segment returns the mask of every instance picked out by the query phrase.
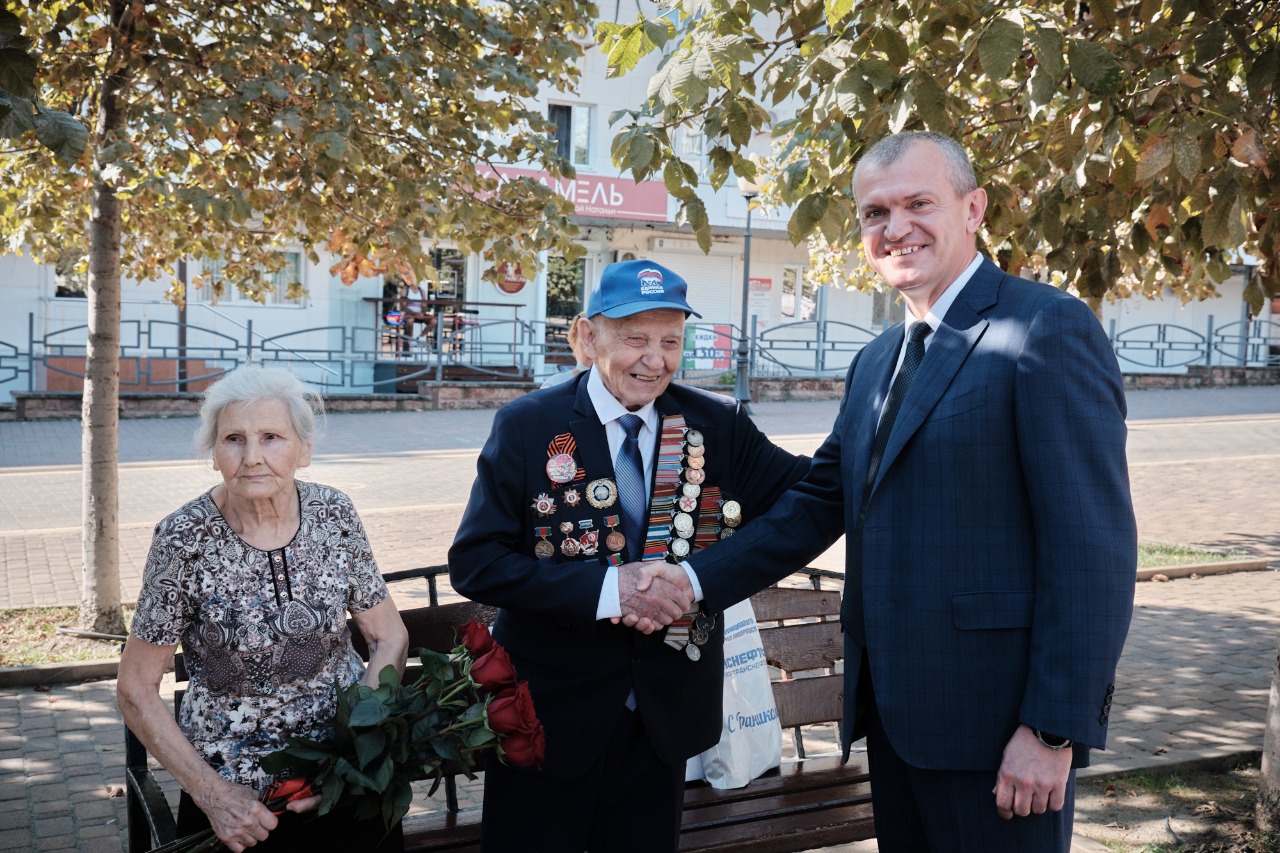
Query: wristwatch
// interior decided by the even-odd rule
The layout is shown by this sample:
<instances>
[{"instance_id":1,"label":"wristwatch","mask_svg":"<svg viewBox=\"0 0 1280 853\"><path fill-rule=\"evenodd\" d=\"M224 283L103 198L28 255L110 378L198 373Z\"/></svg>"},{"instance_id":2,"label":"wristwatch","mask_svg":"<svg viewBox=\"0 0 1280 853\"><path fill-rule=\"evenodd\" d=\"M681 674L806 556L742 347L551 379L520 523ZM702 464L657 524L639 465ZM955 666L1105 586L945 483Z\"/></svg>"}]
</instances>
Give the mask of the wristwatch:
<instances>
[{"instance_id":1,"label":"wristwatch","mask_svg":"<svg viewBox=\"0 0 1280 853\"><path fill-rule=\"evenodd\" d=\"M1072 741L1069 739L1050 734L1037 729L1032 729L1040 743L1044 746L1055 751L1063 749L1072 746Z\"/></svg>"}]
</instances>

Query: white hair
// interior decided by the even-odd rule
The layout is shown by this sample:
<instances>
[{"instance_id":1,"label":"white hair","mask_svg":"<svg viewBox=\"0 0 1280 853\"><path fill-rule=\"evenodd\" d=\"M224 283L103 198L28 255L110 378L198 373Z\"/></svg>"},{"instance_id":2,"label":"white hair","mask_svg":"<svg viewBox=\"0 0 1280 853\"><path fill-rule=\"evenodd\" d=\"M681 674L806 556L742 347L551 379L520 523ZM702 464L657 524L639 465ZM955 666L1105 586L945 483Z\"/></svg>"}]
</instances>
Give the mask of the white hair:
<instances>
[{"instance_id":1,"label":"white hair","mask_svg":"<svg viewBox=\"0 0 1280 853\"><path fill-rule=\"evenodd\" d=\"M279 400L285 404L291 423L299 438L312 446L318 430L318 419L324 415L324 406L321 394L317 389L301 380L291 371L282 367L268 367L250 361L227 373L204 392L199 414L200 422L195 435L197 449L202 456L210 455L217 441L218 420L222 412L230 405L251 403L266 400Z\"/></svg>"}]
</instances>

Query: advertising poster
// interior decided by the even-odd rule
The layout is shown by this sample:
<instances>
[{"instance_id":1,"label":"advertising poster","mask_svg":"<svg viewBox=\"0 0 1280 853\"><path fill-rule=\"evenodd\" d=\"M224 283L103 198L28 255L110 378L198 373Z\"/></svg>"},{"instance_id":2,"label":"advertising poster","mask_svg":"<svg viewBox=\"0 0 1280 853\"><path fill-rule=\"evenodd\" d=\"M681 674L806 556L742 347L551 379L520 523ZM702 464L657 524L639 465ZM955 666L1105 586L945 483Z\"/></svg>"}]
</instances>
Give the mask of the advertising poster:
<instances>
[{"instance_id":1,"label":"advertising poster","mask_svg":"<svg viewBox=\"0 0 1280 853\"><path fill-rule=\"evenodd\" d=\"M729 370L733 363L733 349L736 344L733 334L733 327L729 325L685 325L685 353L683 369L687 371L720 370Z\"/></svg>"}]
</instances>

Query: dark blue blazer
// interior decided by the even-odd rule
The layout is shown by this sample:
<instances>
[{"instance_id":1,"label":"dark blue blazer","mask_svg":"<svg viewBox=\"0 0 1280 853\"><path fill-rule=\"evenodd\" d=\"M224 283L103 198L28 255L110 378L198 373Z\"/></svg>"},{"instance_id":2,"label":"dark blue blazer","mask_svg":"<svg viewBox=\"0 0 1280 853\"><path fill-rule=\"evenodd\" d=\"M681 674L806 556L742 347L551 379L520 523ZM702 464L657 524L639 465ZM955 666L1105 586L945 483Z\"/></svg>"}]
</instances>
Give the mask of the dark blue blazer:
<instances>
[{"instance_id":1,"label":"dark blue blazer","mask_svg":"<svg viewBox=\"0 0 1280 853\"><path fill-rule=\"evenodd\" d=\"M592 405L585 373L575 381L527 395L501 408L479 459L477 477L448 560L453 588L468 598L501 608L493 635L509 652L521 678L527 679L548 739L544 773L568 780L583 774L602 752L633 686L647 735L662 759L675 767L719 740L723 672L721 619L697 663L663 642L663 632L648 636L595 618L606 562L605 517L621 513L619 505L597 510L585 500L564 500L570 487L583 494L587 482L614 476L606 433ZM725 500L738 500L747 519L761 513L805 473L808 460L778 449L757 429L735 399L673 384L655 403L660 416L679 414L704 435L706 486L720 486ZM568 433L576 442L575 463L584 473L580 482L560 485L551 481L546 470L551 442ZM559 524L572 521L580 534L582 521L589 519L602 541L597 555L565 555ZM534 557L537 527L551 527L555 555L545 560ZM550 517L540 517L533 506L540 494L552 498L556 508Z\"/></svg>"},{"instance_id":2,"label":"dark blue blazer","mask_svg":"<svg viewBox=\"0 0 1280 853\"><path fill-rule=\"evenodd\" d=\"M1098 321L1084 303L1052 287L1008 276L986 259L943 318L895 423L867 508L863 540L863 587L870 673L887 736L899 754L913 766L946 770L997 769L1005 746L1020 722L1076 741L1076 765L1087 764L1088 747L1104 748L1116 667L1131 618L1136 562L1136 533L1125 458L1126 407L1118 364ZM807 477L740 534L691 558L710 607L722 607L806 562L855 525L877 420L904 335L901 324L886 331L855 357L834 429L814 458ZM856 711L861 654L847 642L844 743L863 733Z\"/></svg>"}]
</instances>

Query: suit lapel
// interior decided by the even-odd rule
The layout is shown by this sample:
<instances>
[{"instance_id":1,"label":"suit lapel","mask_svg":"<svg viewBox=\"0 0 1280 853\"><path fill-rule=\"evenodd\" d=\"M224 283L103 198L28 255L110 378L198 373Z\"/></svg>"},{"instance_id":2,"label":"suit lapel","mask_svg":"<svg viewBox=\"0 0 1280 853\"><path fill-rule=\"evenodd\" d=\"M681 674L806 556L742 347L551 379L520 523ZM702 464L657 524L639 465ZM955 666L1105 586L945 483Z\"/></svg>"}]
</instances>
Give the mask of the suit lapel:
<instances>
[{"instance_id":1,"label":"suit lapel","mask_svg":"<svg viewBox=\"0 0 1280 853\"><path fill-rule=\"evenodd\" d=\"M587 481L603 478L613 479L613 464L609 451L607 435L591 401L585 377L578 385L574 408L575 417L569 421L569 427L575 439Z\"/></svg>"},{"instance_id":2,"label":"suit lapel","mask_svg":"<svg viewBox=\"0 0 1280 853\"><path fill-rule=\"evenodd\" d=\"M855 473L858 483L864 482L878 419L877 415L883 406L888 390L889 382L904 335L904 325L900 324L887 330L870 343L859 356L846 404L846 412L864 412L867 416L847 417L848 431L843 438L843 445L854 450L853 466L850 470Z\"/></svg>"},{"instance_id":3,"label":"suit lapel","mask_svg":"<svg viewBox=\"0 0 1280 853\"><path fill-rule=\"evenodd\" d=\"M990 324L979 314L995 304L999 284L1004 273L986 258L948 311L927 350L919 371L908 393L894 425L879 470L876 486L882 481L899 453L940 400L963 364Z\"/></svg>"}]
</instances>

